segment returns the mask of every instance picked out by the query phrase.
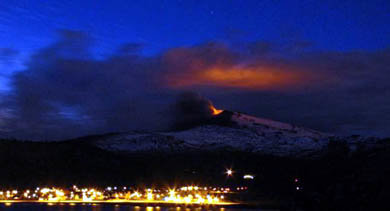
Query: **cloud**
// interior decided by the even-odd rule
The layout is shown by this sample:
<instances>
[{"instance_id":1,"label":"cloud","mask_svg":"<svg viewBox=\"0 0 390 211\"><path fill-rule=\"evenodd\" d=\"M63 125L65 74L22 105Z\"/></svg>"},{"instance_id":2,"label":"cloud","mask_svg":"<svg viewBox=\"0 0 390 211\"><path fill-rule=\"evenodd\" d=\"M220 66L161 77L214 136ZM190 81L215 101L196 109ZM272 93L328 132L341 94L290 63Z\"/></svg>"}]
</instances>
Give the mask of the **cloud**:
<instances>
[{"instance_id":1,"label":"cloud","mask_svg":"<svg viewBox=\"0 0 390 211\"><path fill-rule=\"evenodd\" d=\"M202 96L197 93L191 92L184 92L178 96L177 100L173 105L171 110L173 118L172 123L172 129L176 130L177 129L181 130L190 128L196 126L200 125L210 120L213 115L213 109L214 107L211 101Z\"/></svg>"},{"instance_id":2,"label":"cloud","mask_svg":"<svg viewBox=\"0 0 390 211\"><path fill-rule=\"evenodd\" d=\"M8 119L6 126L19 136L42 139L61 138L93 133L101 133L111 131L118 131L150 127L159 129L159 123L164 124L156 116L165 102L161 98L161 92L157 92L158 88L153 78L152 72L159 68L155 63L155 58L144 58L136 55L120 52L103 60L93 59L90 53L92 40L82 32L66 31L61 31L59 41L35 53L26 65L26 70L15 73L11 80L13 91L3 98L8 100L3 103L3 108L12 108L13 118ZM168 99L169 95L163 97Z\"/></svg>"},{"instance_id":3,"label":"cloud","mask_svg":"<svg viewBox=\"0 0 390 211\"><path fill-rule=\"evenodd\" d=\"M175 48L165 53L163 57L167 71L164 72L162 77L167 85L176 88L187 88L205 86L209 87L234 88L250 90L274 90L297 89L309 86L313 86L317 85L319 80L333 80L331 76L319 71L315 72L308 70L300 65L281 57L276 61L272 54L276 52L272 51L271 43L261 42L256 42L248 47L249 54L234 50L230 47L223 45L214 43L210 43L190 48Z\"/></svg>"},{"instance_id":4,"label":"cloud","mask_svg":"<svg viewBox=\"0 0 390 211\"><path fill-rule=\"evenodd\" d=\"M390 108L390 50L370 52L322 52L312 50L307 42L294 43L289 46L281 46L270 42L260 41L237 46L229 44L211 42L195 46L173 48L154 56L141 56L143 44L131 43L123 46L114 54L102 59L95 59L92 54L93 40L82 32L62 30L57 42L34 53L26 64L26 69L15 73L10 79L13 90L2 97L3 101L0 105L1 131L7 131L7 135L33 139L60 139L88 134L137 129L163 130L176 122L171 110L177 96L186 91L196 91L213 100L214 104L225 109L236 110L255 115L293 123L328 132L343 133L368 133L389 135Z\"/></svg>"}]
</instances>

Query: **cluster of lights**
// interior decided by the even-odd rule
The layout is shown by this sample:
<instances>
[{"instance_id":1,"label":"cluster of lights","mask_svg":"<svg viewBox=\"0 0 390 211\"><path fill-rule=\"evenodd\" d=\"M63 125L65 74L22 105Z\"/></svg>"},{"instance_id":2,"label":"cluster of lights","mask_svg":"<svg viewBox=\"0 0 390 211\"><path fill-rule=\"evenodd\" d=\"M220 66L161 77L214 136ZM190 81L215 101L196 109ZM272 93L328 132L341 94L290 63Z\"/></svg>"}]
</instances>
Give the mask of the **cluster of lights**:
<instances>
[{"instance_id":1,"label":"cluster of lights","mask_svg":"<svg viewBox=\"0 0 390 211\"><path fill-rule=\"evenodd\" d=\"M216 195L209 195L211 194L204 195L203 196L202 191L198 191L199 189L198 187L194 187L190 186L181 188L179 192L178 193L175 189L169 190L167 197L166 195L163 200L167 202L180 203L187 203L208 204L215 204L221 202L219 201L223 201L224 197L223 195L218 196Z\"/></svg>"},{"instance_id":2,"label":"cluster of lights","mask_svg":"<svg viewBox=\"0 0 390 211\"><path fill-rule=\"evenodd\" d=\"M59 188L46 188L48 187L42 188L38 187L32 190L28 189L23 191L13 190L0 191L0 200L33 200L40 201L57 202L69 200L78 200L86 202L96 200L104 200L105 198L104 193L100 191L94 189L90 189L86 188L80 189L76 186L71 187L73 188L67 190Z\"/></svg>"},{"instance_id":3,"label":"cluster of lights","mask_svg":"<svg viewBox=\"0 0 390 211\"><path fill-rule=\"evenodd\" d=\"M100 202L131 203L164 203L187 204L203 204L219 205L233 204L230 202L226 201L226 195L233 193L229 187L211 187L185 186L177 188L163 188L159 189L153 188L149 188L141 190L128 187L107 187L101 190L94 188L81 188L74 186L68 189L58 188L42 188L38 187L31 190L10 190L0 191L0 202L42 202L53 203L57 202L66 203L82 203L87 202L96 203ZM239 191L246 190L246 187L239 187L233 190Z\"/></svg>"}]
</instances>

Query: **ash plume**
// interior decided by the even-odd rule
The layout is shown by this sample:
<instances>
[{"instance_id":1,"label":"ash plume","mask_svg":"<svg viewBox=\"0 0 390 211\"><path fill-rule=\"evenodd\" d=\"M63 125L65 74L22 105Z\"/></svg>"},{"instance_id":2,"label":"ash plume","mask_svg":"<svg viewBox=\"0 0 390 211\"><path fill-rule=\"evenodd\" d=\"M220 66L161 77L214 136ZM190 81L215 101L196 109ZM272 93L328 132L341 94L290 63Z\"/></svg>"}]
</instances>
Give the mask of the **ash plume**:
<instances>
[{"instance_id":1,"label":"ash plume","mask_svg":"<svg viewBox=\"0 0 390 211\"><path fill-rule=\"evenodd\" d=\"M197 93L191 92L187 92L180 94L172 109L173 117L174 117L173 124L173 130L181 130L186 129L200 125L208 123L213 117L213 113L211 109L213 106L212 102L204 97Z\"/></svg>"},{"instance_id":2,"label":"ash plume","mask_svg":"<svg viewBox=\"0 0 390 211\"><path fill-rule=\"evenodd\" d=\"M58 40L48 46L35 50L21 69L11 74L0 73L0 80L7 80L9 90L0 91L0 137L11 137L36 140L57 140L91 134L135 130L166 130L174 127L185 128L222 118L212 118L211 102L196 94L184 94L175 102L175 94L187 90L192 90L206 94L216 100L225 109L244 112L253 115L285 122L289 122L327 132L341 134L364 134L389 136L390 114L389 110L390 100L390 50L332 52L334 51L318 51L309 47L301 51L289 51L290 47L266 41L261 41L240 46L207 42L188 47L173 47L151 56L142 55L142 45L136 43L124 45L118 51L99 59L94 57L94 45L93 38L82 32L65 30L59 32ZM19 51L10 49L0 50L0 63L10 64Z\"/></svg>"}]
</instances>

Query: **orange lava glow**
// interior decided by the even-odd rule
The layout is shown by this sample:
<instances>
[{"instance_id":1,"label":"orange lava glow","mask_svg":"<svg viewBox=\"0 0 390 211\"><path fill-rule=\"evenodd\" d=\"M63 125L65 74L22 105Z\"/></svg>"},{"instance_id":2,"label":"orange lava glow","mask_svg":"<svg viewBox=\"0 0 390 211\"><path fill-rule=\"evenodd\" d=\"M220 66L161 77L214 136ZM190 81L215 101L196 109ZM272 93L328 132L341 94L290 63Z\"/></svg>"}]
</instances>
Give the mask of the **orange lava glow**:
<instances>
[{"instance_id":1,"label":"orange lava glow","mask_svg":"<svg viewBox=\"0 0 390 211\"><path fill-rule=\"evenodd\" d=\"M210 68L210 69L199 71L195 71L187 75L179 75L169 78L169 86L174 87L204 86L230 87L234 88L255 89L259 90L270 89L275 89L292 86L305 82L304 78L305 78L304 74L294 71L289 72L287 71L281 71L270 68L227 68L229 69L221 68Z\"/></svg>"},{"instance_id":2,"label":"orange lava glow","mask_svg":"<svg viewBox=\"0 0 390 211\"><path fill-rule=\"evenodd\" d=\"M210 108L212 112L212 115L217 115L223 112L223 110L217 109L212 105L210 105Z\"/></svg>"}]
</instances>

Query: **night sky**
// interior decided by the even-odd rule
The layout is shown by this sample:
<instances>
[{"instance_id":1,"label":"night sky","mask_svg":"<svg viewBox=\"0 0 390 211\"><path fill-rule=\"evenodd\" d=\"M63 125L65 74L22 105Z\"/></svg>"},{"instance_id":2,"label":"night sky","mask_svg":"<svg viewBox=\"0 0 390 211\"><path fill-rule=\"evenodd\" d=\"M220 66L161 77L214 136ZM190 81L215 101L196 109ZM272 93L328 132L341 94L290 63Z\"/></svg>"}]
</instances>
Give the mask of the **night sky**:
<instances>
[{"instance_id":1,"label":"night sky","mask_svg":"<svg viewBox=\"0 0 390 211\"><path fill-rule=\"evenodd\" d=\"M207 1L199 0L119 1L66 0L50 1L19 0L15 1L0 1L0 136L42 140L70 138L83 135L136 129L151 130L166 130L171 121L175 99L183 92L195 92L211 100L216 107L295 124L330 133L345 135L357 134L383 136L390 136L390 1L358 1L354 0L336 1L318 1L296 0L286 1L236 0Z\"/></svg>"}]
</instances>

